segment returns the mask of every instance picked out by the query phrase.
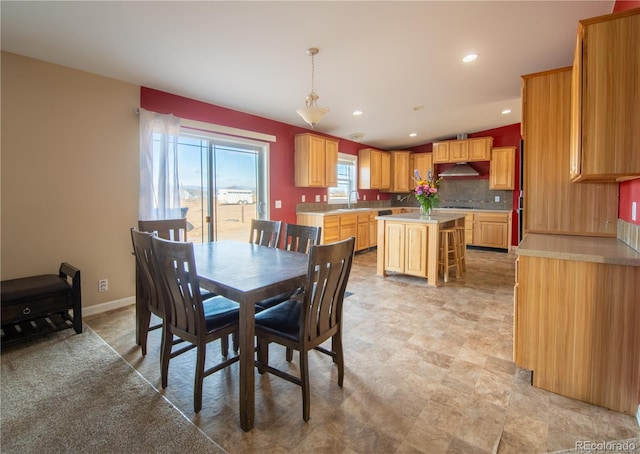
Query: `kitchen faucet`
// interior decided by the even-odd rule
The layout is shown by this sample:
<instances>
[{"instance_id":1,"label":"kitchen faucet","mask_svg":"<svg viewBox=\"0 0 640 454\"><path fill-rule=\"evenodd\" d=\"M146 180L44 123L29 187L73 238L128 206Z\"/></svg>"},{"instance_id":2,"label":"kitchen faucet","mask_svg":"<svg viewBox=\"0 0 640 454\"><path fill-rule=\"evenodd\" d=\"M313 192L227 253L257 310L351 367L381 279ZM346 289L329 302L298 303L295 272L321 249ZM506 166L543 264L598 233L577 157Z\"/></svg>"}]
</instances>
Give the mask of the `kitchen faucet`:
<instances>
[{"instance_id":1,"label":"kitchen faucet","mask_svg":"<svg viewBox=\"0 0 640 454\"><path fill-rule=\"evenodd\" d=\"M348 208L351 208L351 196L354 192L356 196L356 203L359 198L359 194L358 194L357 190L352 190L349 192L348 201L347 199Z\"/></svg>"}]
</instances>

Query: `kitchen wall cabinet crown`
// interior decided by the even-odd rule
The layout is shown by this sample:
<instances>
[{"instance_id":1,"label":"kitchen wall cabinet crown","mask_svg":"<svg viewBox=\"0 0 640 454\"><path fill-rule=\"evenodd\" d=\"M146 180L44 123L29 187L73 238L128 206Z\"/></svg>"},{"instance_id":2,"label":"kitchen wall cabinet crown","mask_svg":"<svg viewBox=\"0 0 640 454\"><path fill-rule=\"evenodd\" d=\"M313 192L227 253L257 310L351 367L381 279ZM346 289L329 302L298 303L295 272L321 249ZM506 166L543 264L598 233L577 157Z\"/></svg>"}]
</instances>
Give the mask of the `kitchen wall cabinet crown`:
<instances>
[{"instance_id":1,"label":"kitchen wall cabinet crown","mask_svg":"<svg viewBox=\"0 0 640 454\"><path fill-rule=\"evenodd\" d=\"M528 75L522 77L522 133L524 141L523 163L524 233L553 233L604 236L615 236L617 227L618 189L615 183L572 184L569 173L570 143L571 67Z\"/></svg>"},{"instance_id":2,"label":"kitchen wall cabinet crown","mask_svg":"<svg viewBox=\"0 0 640 454\"><path fill-rule=\"evenodd\" d=\"M493 142L493 137L479 137L476 138L435 142L433 145L433 163L449 163L464 162L487 161L491 160L491 150Z\"/></svg>"},{"instance_id":3,"label":"kitchen wall cabinet crown","mask_svg":"<svg viewBox=\"0 0 640 454\"><path fill-rule=\"evenodd\" d=\"M640 54L638 47L640 40L640 7L622 12L579 21L577 41L574 57L572 82L571 153L570 173L574 181L619 181L640 176Z\"/></svg>"},{"instance_id":4,"label":"kitchen wall cabinet crown","mask_svg":"<svg viewBox=\"0 0 640 454\"><path fill-rule=\"evenodd\" d=\"M498 147L491 150L489 188L493 190L514 190L515 156L515 147Z\"/></svg>"},{"instance_id":5,"label":"kitchen wall cabinet crown","mask_svg":"<svg viewBox=\"0 0 640 454\"><path fill-rule=\"evenodd\" d=\"M308 133L303 133L295 135L295 154L294 158L295 186L300 187L333 187L337 186L338 141L333 139L328 138Z\"/></svg>"},{"instance_id":6,"label":"kitchen wall cabinet crown","mask_svg":"<svg viewBox=\"0 0 640 454\"><path fill-rule=\"evenodd\" d=\"M359 150L358 157L358 189L375 189L388 191L391 187L391 157L389 152L370 148Z\"/></svg>"}]
</instances>

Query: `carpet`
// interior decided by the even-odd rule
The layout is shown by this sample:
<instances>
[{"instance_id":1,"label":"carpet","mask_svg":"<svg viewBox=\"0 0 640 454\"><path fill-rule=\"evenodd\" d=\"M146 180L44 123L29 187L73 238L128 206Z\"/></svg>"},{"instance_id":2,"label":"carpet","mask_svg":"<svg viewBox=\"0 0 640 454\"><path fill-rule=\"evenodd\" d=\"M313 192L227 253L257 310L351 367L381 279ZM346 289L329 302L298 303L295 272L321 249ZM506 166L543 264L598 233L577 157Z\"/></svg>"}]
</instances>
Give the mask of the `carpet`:
<instances>
[{"instance_id":1,"label":"carpet","mask_svg":"<svg viewBox=\"0 0 640 454\"><path fill-rule=\"evenodd\" d=\"M226 453L223 449L204 434L96 334L85 325L83 334L76 334L71 330L61 331L30 342L3 348L1 355L1 405L0 432L2 453L82 452L117 453Z\"/></svg>"}]
</instances>

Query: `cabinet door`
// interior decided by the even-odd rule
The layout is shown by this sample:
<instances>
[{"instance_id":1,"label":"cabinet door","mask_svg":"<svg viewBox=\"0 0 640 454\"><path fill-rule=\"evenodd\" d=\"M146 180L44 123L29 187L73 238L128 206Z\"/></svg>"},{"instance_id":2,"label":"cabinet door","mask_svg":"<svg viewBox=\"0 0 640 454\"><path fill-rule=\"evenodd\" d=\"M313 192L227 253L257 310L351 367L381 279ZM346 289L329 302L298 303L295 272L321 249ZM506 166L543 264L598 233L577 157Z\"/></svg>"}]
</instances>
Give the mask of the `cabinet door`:
<instances>
[{"instance_id":1,"label":"cabinet door","mask_svg":"<svg viewBox=\"0 0 640 454\"><path fill-rule=\"evenodd\" d=\"M358 251L370 248L369 247L369 230L370 226L368 220L364 223L357 223L356 250Z\"/></svg>"},{"instance_id":2,"label":"cabinet door","mask_svg":"<svg viewBox=\"0 0 640 454\"><path fill-rule=\"evenodd\" d=\"M497 213L493 214L487 213L477 214L476 228L477 227L476 233L474 236L475 245L489 247L508 249L509 245L509 230L510 226L508 220L510 216Z\"/></svg>"},{"instance_id":3,"label":"cabinet door","mask_svg":"<svg viewBox=\"0 0 640 454\"><path fill-rule=\"evenodd\" d=\"M468 140L456 140L450 141L449 148L449 160L452 162L463 162L468 161L469 157L469 144Z\"/></svg>"},{"instance_id":4,"label":"cabinet door","mask_svg":"<svg viewBox=\"0 0 640 454\"><path fill-rule=\"evenodd\" d=\"M515 147L500 147L498 148L493 148L491 152L490 171L490 177L489 188L493 190L514 190L515 158Z\"/></svg>"},{"instance_id":5,"label":"cabinet door","mask_svg":"<svg viewBox=\"0 0 640 454\"><path fill-rule=\"evenodd\" d=\"M380 152L381 154L380 164L379 171L380 179L380 183L379 190L389 190L391 187L391 157L389 152Z\"/></svg>"},{"instance_id":6,"label":"cabinet door","mask_svg":"<svg viewBox=\"0 0 640 454\"><path fill-rule=\"evenodd\" d=\"M385 270L402 273L404 272L405 251L404 242L404 225L399 223L385 222L386 230L386 245L384 253L385 255Z\"/></svg>"},{"instance_id":7,"label":"cabinet door","mask_svg":"<svg viewBox=\"0 0 640 454\"><path fill-rule=\"evenodd\" d=\"M468 161L489 161L491 158L491 150L493 142L493 137L480 137L476 138L468 139Z\"/></svg>"},{"instance_id":8,"label":"cabinet door","mask_svg":"<svg viewBox=\"0 0 640 454\"><path fill-rule=\"evenodd\" d=\"M422 277L427 277L427 256L428 252L427 237L427 226L419 224L406 224L404 233L405 243L405 256L404 273L407 274Z\"/></svg>"},{"instance_id":9,"label":"cabinet door","mask_svg":"<svg viewBox=\"0 0 640 454\"><path fill-rule=\"evenodd\" d=\"M449 157L449 146L450 142L437 142L433 143L433 163L445 163L450 162Z\"/></svg>"},{"instance_id":10,"label":"cabinet door","mask_svg":"<svg viewBox=\"0 0 640 454\"><path fill-rule=\"evenodd\" d=\"M616 181L640 176L640 92L640 53L637 48L640 41L640 9L635 9L580 21L578 27L578 37L574 60L572 88L571 175L575 181Z\"/></svg>"},{"instance_id":11,"label":"cabinet door","mask_svg":"<svg viewBox=\"0 0 640 454\"><path fill-rule=\"evenodd\" d=\"M403 151L390 151L391 163L391 192L401 192L405 193L410 191L412 181L410 177L412 173L410 169L411 157L411 152Z\"/></svg>"},{"instance_id":12,"label":"cabinet door","mask_svg":"<svg viewBox=\"0 0 640 454\"><path fill-rule=\"evenodd\" d=\"M337 187L337 175L338 153L338 141L327 139L325 141L325 187Z\"/></svg>"},{"instance_id":13,"label":"cabinet door","mask_svg":"<svg viewBox=\"0 0 640 454\"><path fill-rule=\"evenodd\" d=\"M323 222L322 235L323 239L322 243L327 244L339 241L340 237L340 223L339 216L334 215L332 216L324 216Z\"/></svg>"},{"instance_id":14,"label":"cabinet door","mask_svg":"<svg viewBox=\"0 0 640 454\"><path fill-rule=\"evenodd\" d=\"M429 171L433 175L432 153L412 153L412 160L411 177L413 176L415 170L417 170L421 178L427 178ZM412 188L414 185L413 178L411 178L410 180Z\"/></svg>"},{"instance_id":15,"label":"cabinet door","mask_svg":"<svg viewBox=\"0 0 640 454\"><path fill-rule=\"evenodd\" d=\"M301 187L325 187L326 164L325 145L325 138L306 133L295 136L295 185Z\"/></svg>"},{"instance_id":16,"label":"cabinet door","mask_svg":"<svg viewBox=\"0 0 640 454\"><path fill-rule=\"evenodd\" d=\"M524 147L523 159L524 229L524 233L552 233L611 236L616 236L618 201L617 183L576 184L570 181L570 137L571 67L523 76L523 117Z\"/></svg>"}]
</instances>

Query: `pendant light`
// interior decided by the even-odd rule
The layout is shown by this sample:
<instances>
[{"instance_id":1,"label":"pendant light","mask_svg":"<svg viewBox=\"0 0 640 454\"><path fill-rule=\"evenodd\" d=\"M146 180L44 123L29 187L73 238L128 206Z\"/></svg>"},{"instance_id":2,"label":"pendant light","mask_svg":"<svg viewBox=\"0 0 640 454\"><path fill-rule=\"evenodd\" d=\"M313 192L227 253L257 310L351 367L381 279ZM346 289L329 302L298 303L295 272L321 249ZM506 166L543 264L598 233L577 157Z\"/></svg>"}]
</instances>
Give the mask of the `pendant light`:
<instances>
[{"instance_id":1,"label":"pendant light","mask_svg":"<svg viewBox=\"0 0 640 454\"><path fill-rule=\"evenodd\" d=\"M307 95L304 108L298 109L297 112L303 119L303 120L314 128L316 124L320 122L329 109L317 106L317 101L319 97L314 90L314 77L315 73L314 56L320 51L316 48L309 48L306 52L311 57L312 61L311 86L311 92Z\"/></svg>"}]
</instances>

